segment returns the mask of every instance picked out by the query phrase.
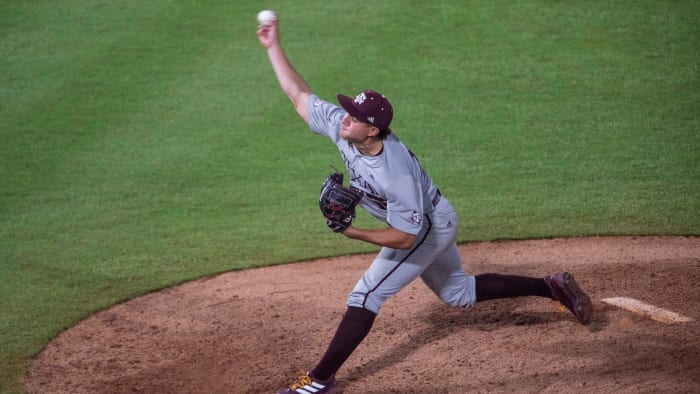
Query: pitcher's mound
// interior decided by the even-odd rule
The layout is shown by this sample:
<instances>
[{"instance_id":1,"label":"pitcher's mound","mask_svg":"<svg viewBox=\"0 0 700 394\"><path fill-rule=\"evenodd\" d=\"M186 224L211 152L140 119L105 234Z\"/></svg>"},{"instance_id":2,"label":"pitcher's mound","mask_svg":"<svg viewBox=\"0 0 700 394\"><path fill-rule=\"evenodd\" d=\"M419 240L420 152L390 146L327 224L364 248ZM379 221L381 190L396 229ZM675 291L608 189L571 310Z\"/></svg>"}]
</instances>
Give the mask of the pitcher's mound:
<instances>
[{"instance_id":1,"label":"pitcher's mound","mask_svg":"<svg viewBox=\"0 0 700 394\"><path fill-rule=\"evenodd\" d=\"M534 297L483 302L470 309L451 308L444 305L418 280L384 305L370 334L336 375L344 393L462 393L481 392L554 393L651 392L700 393L700 237L618 237L473 243L460 245L466 271L471 274L491 272L540 276L568 269L591 297L596 309L592 325L584 327L550 300ZM34 361L25 384L31 393L271 393L291 383L300 371L311 369L323 354L344 311L346 296L372 260L374 255L360 255L227 273L142 296L91 316L54 339ZM627 297L686 316L693 321L669 324L600 301L612 297Z\"/></svg>"}]
</instances>

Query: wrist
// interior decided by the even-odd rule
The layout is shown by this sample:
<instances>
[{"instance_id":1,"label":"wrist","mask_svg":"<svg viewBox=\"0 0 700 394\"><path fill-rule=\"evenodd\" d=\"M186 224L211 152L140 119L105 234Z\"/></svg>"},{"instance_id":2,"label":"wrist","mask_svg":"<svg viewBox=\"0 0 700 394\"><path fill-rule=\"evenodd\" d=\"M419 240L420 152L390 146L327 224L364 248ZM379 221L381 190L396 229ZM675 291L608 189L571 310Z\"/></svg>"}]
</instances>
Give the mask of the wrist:
<instances>
[{"instance_id":1,"label":"wrist","mask_svg":"<svg viewBox=\"0 0 700 394\"><path fill-rule=\"evenodd\" d=\"M268 53L278 52L282 52L282 50L281 46L279 42L273 42L268 45L265 46L266 49Z\"/></svg>"},{"instance_id":2,"label":"wrist","mask_svg":"<svg viewBox=\"0 0 700 394\"><path fill-rule=\"evenodd\" d=\"M344 236L354 239L356 234L356 229L350 223L346 229L341 232Z\"/></svg>"}]
</instances>

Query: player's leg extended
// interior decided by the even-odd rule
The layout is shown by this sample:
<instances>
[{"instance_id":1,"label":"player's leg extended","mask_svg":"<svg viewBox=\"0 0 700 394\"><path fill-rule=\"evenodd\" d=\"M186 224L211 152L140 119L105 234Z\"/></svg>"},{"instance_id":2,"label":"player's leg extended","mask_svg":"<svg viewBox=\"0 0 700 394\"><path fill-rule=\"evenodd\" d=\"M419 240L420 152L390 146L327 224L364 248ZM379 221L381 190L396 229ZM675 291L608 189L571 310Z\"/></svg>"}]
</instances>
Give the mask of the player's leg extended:
<instances>
[{"instance_id":1,"label":"player's leg extended","mask_svg":"<svg viewBox=\"0 0 700 394\"><path fill-rule=\"evenodd\" d=\"M507 298L523 296L539 296L553 298L550 290L546 283L544 278L536 278L521 276L489 273L472 276L467 275L464 271L460 255L455 244L438 257L423 273L421 277L428 287L432 290L448 305L459 307L468 307L478 302L494 299Z\"/></svg>"},{"instance_id":2,"label":"player's leg extended","mask_svg":"<svg viewBox=\"0 0 700 394\"><path fill-rule=\"evenodd\" d=\"M526 296L539 296L553 299L562 303L582 324L586 325L590 323L593 315L593 306L589 296L579 287L569 272L563 272L542 278L491 273L482 274L475 276L468 276L464 273L456 247L449 250L426 269L421 276L424 281L443 301L452 306L471 307L474 303L490 300Z\"/></svg>"},{"instance_id":3,"label":"player's leg extended","mask_svg":"<svg viewBox=\"0 0 700 394\"><path fill-rule=\"evenodd\" d=\"M435 212L430 237L426 238L425 243L434 250L444 250L439 255L431 257L432 264L420 275L428 287L440 297L447 305L466 307L471 306L476 302L494 299L524 296L539 296L557 299L546 282L544 278L538 278L490 273L473 276L468 276L464 271L461 258L454 240L456 239L458 223L453 209L443 207Z\"/></svg>"}]
</instances>

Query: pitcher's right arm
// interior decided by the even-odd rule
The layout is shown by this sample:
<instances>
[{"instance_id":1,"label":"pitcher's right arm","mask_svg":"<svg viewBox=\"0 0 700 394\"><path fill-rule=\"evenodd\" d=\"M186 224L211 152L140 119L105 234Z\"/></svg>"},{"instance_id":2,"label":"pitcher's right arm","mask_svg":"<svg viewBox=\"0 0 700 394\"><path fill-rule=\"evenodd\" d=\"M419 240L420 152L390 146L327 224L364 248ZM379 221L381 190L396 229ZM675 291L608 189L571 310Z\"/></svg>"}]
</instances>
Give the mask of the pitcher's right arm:
<instances>
[{"instance_id":1,"label":"pitcher's right arm","mask_svg":"<svg viewBox=\"0 0 700 394\"><path fill-rule=\"evenodd\" d=\"M257 30L257 35L261 44L266 48L270 62L282 89L291 101L300 117L308 124L308 102L312 93L307 83L299 73L294 68L289 61L281 45L278 32L278 21L274 21L270 25L266 26L260 25Z\"/></svg>"}]
</instances>

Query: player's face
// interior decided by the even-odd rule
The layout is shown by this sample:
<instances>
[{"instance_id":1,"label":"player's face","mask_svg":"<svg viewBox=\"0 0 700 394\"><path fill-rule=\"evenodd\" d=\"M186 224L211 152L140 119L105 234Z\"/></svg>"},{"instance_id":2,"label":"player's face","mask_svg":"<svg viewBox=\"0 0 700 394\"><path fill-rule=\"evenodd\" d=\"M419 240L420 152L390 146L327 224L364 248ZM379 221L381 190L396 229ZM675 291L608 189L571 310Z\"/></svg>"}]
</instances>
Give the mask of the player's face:
<instances>
[{"instance_id":1,"label":"player's face","mask_svg":"<svg viewBox=\"0 0 700 394\"><path fill-rule=\"evenodd\" d=\"M341 138L350 142L360 143L364 141L369 137L375 133L376 128L369 124L361 121L356 118L346 114L342 121L342 127L340 133Z\"/></svg>"}]
</instances>

